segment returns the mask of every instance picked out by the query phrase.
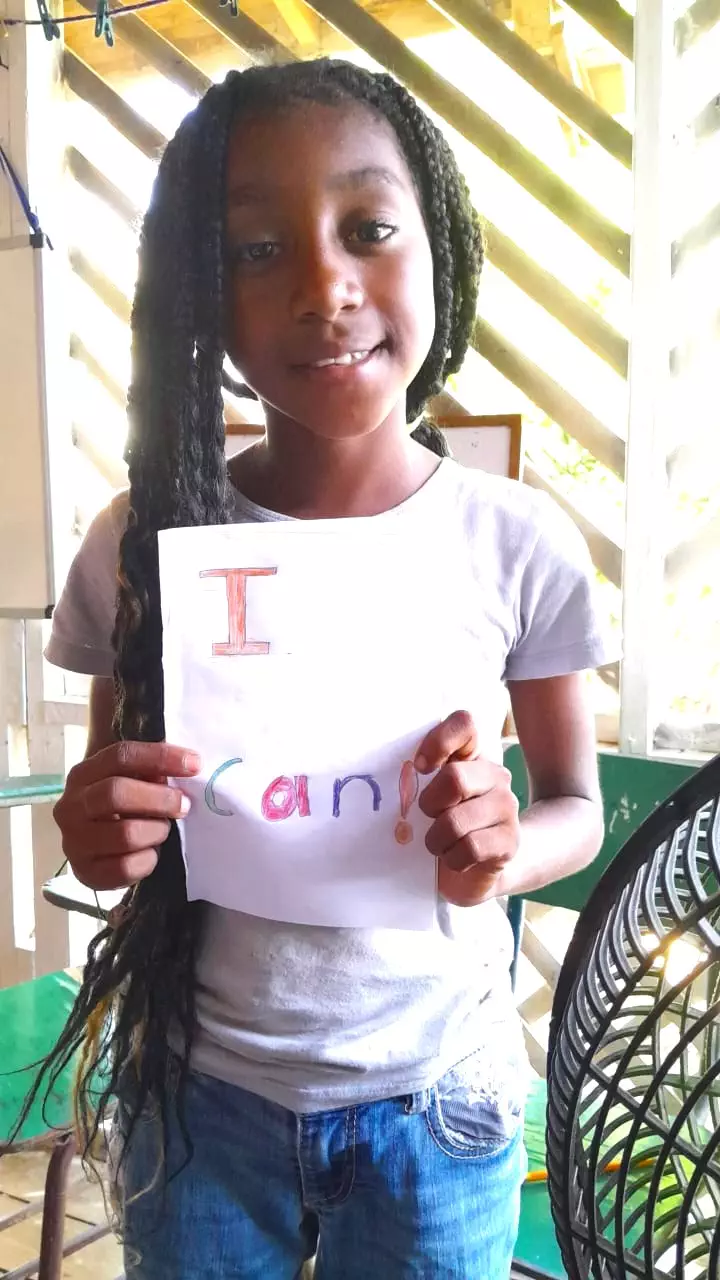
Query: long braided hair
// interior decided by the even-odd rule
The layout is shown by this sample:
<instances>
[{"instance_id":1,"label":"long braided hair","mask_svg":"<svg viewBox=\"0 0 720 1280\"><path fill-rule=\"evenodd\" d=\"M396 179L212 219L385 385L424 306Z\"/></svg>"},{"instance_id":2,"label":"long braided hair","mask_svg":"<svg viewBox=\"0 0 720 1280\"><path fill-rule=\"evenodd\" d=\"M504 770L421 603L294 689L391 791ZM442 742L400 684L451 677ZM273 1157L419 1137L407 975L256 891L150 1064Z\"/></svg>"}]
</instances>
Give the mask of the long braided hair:
<instances>
[{"instance_id":1,"label":"long braided hair","mask_svg":"<svg viewBox=\"0 0 720 1280\"><path fill-rule=\"evenodd\" d=\"M385 119L394 130L416 184L433 256L436 323L431 349L407 393L407 422L414 423L464 359L473 326L483 251L479 222L446 139L407 92L389 75L369 73L343 61L321 60L230 73L223 83L212 87L183 122L163 155L142 231L132 325L133 374L129 397L129 519L120 547L118 607L114 641L117 653L115 730L119 738L155 741L164 739L161 618L157 545L157 531L181 525L217 524L231 521L233 504L225 460L222 388L225 380L223 331L225 176L228 140L245 115L310 101L328 105L361 104ZM123 912L91 942L82 985L64 1031L37 1078L26 1106L27 1110L43 1087L48 1093L81 1047L76 1099L78 1129L85 1156L90 1156L98 1130L129 1071L134 1076L125 1145L148 1099L158 1105L166 1136L169 1107L176 1107L189 1158L192 1152L182 1114L195 1022L195 967L204 914L202 902L188 902L178 832L174 824L153 873L125 896ZM444 453L441 434L425 421L413 433L426 446Z\"/></svg>"}]
</instances>

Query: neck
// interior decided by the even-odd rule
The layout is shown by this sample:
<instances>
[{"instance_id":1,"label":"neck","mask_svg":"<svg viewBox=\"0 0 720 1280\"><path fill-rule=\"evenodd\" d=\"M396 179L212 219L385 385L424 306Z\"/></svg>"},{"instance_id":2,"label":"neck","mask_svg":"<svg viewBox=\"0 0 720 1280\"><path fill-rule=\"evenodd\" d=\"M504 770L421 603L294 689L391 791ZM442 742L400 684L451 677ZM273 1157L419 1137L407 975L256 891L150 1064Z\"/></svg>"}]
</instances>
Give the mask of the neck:
<instances>
[{"instance_id":1,"label":"neck","mask_svg":"<svg viewBox=\"0 0 720 1280\"><path fill-rule=\"evenodd\" d=\"M411 439L405 423L387 423L365 436L340 440L321 437L295 423L269 415L265 439L230 460L231 480L245 496L257 504L295 518L326 519L375 515L399 505L420 488L437 468L439 458Z\"/></svg>"}]
</instances>

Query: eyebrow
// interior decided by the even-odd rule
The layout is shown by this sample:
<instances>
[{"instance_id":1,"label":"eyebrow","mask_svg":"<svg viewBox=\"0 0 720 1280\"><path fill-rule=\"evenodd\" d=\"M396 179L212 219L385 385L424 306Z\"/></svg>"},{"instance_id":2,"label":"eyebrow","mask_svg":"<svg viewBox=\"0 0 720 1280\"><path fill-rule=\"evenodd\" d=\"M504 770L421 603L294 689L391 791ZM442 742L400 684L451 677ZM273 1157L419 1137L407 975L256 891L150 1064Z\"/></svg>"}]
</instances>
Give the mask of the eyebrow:
<instances>
[{"instance_id":1,"label":"eyebrow","mask_svg":"<svg viewBox=\"0 0 720 1280\"><path fill-rule=\"evenodd\" d=\"M328 188L334 191L359 189L374 182L388 185L402 191L407 189L401 177L391 169L376 165L368 165L363 167L334 174L329 179ZM266 203L273 196L270 188L242 182L229 187L228 195L234 205L254 205Z\"/></svg>"}]
</instances>

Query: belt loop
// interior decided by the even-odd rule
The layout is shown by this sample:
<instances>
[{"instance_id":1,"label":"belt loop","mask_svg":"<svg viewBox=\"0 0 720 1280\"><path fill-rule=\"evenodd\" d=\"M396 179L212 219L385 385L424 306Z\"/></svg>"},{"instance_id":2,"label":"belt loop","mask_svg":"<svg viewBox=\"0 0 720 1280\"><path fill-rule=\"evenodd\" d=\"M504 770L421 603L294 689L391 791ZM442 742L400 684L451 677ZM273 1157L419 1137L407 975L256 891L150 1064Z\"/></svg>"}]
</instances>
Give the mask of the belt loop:
<instances>
[{"instance_id":1,"label":"belt loop","mask_svg":"<svg viewBox=\"0 0 720 1280\"><path fill-rule=\"evenodd\" d=\"M431 1092L428 1088L407 1096L405 1108L406 1114L424 1114L429 1109L431 1098Z\"/></svg>"}]
</instances>

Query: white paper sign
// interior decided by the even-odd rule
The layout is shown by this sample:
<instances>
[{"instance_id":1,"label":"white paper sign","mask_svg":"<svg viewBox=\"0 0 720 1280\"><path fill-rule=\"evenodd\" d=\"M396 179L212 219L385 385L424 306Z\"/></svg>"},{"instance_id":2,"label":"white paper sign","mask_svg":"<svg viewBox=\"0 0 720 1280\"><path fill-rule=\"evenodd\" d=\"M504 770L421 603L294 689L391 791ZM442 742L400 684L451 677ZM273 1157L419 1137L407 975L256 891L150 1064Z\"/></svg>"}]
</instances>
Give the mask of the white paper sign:
<instances>
[{"instance_id":1,"label":"white paper sign","mask_svg":"<svg viewBox=\"0 0 720 1280\"><path fill-rule=\"evenodd\" d=\"M370 521L296 522L170 530L159 534L166 739L200 752L203 774L182 786L192 800L190 815L180 824L189 896L270 919L327 926L431 928L435 921L436 863L423 844L429 824L417 807L417 794L428 779L419 779L411 763L425 732L456 708L446 675L453 669L447 637L458 630L441 599L445 559L440 551L418 547L409 535L379 530Z\"/></svg>"}]
</instances>

